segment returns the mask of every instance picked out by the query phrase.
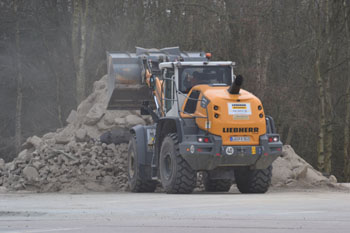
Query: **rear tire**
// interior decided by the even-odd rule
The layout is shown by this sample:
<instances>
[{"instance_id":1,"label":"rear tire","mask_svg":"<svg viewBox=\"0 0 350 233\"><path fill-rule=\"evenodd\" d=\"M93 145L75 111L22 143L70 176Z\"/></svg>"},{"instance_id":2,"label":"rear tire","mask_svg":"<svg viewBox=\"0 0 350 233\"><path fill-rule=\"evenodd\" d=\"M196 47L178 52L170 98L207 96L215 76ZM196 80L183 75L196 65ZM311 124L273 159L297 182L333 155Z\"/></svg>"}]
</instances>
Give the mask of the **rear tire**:
<instances>
[{"instance_id":1,"label":"rear tire","mask_svg":"<svg viewBox=\"0 0 350 233\"><path fill-rule=\"evenodd\" d=\"M203 179L203 183L204 185L205 191L210 192L225 192L229 191L232 184L232 181L228 179L211 179L207 176L206 175Z\"/></svg>"},{"instance_id":2,"label":"rear tire","mask_svg":"<svg viewBox=\"0 0 350 233\"><path fill-rule=\"evenodd\" d=\"M161 182L164 189L167 193L181 194L191 193L196 185L196 181L197 177L196 172L190 166L182 157L179 152L178 140L176 134L168 134L164 139L162 143L160 154L160 172Z\"/></svg>"},{"instance_id":3,"label":"rear tire","mask_svg":"<svg viewBox=\"0 0 350 233\"><path fill-rule=\"evenodd\" d=\"M129 185L131 192L154 192L156 188L157 184L157 182L152 180L145 180L140 177L140 169L138 163L138 157L136 147L136 140L134 136L133 135L129 142L128 151L128 177Z\"/></svg>"},{"instance_id":4,"label":"rear tire","mask_svg":"<svg viewBox=\"0 0 350 233\"><path fill-rule=\"evenodd\" d=\"M237 187L241 193L263 193L267 192L271 182L272 170L272 166L271 164L268 168L264 169L259 169L253 170L248 167L239 168L235 169L235 176Z\"/></svg>"}]
</instances>

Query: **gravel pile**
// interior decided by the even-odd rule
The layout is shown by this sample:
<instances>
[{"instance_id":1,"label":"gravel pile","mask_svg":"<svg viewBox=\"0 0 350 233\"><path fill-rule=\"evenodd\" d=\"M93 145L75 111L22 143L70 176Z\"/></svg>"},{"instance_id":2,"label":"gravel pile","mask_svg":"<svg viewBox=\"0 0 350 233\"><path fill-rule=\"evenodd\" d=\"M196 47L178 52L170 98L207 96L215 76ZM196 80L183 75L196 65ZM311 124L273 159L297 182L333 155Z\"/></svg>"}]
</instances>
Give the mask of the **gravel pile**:
<instances>
[{"instance_id":1,"label":"gravel pile","mask_svg":"<svg viewBox=\"0 0 350 233\"><path fill-rule=\"evenodd\" d=\"M0 181L1 184L11 190L20 190L24 189L42 192L71 191L71 192L94 191L102 191L125 190L127 181L126 170L125 170L127 158L127 144L124 143L117 146L113 144L108 145L93 141L85 142L77 142L73 141L65 145L51 144L35 136L27 140L28 149L23 150L15 160L2 166L1 169L3 176Z\"/></svg>"},{"instance_id":2,"label":"gravel pile","mask_svg":"<svg viewBox=\"0 0 350 233\"><path fill-rule=\"evenodd\" d=\"M0 158L0 189L7 190L28 190L40 192L58 192L115 191L125 191L127 187L127 176L126 172L127 162L127 143L129 138L128 129L136 124L151 124L151 118L142 116L138 111L107 111L107 75L95 83L92 94L87 97L78 107L76 111L72 111L67 119L67 126L54 132L48 133L40 138L36 136L28 138L23 145L23 149L12 162L6 163ZM274 187L314 187L326 185L335 187L337 182L335 177L326 178L309 164L294 152L290 146L283 146L283 156L277 159L274 163L272 182ZM104 135L104 141L115 142L107 145L98 140L103 133L112 131L113 133ZM199 178L198 187L203 188Z\"/></svg>"},{"instance_id":3,"label":"gravel pile","mask_svg":"<svg viewBox=\"0 0 350 233\"><path fill-rule=\"evenodd\" d=\"M127 144L129 137L128 129L134 125L151 123L151 119L140 115L138 111L107 111L107 76L94 83L93 92L78 106L77 111L73 110L67 119L68 126L46 134L40 138L36 136L28 138L21 148L23 149L13 161L5 164L4 160L0 159L0 186L7 190L28 190L42 192L54 192L58 191L67 192L106 191L123 191L127 189L127 176L126 172L127 162ZM98 140L102 134L112 130L113 134L104 139L115 143L108 144L102 143Z\"/></svg>"}]
</instances>

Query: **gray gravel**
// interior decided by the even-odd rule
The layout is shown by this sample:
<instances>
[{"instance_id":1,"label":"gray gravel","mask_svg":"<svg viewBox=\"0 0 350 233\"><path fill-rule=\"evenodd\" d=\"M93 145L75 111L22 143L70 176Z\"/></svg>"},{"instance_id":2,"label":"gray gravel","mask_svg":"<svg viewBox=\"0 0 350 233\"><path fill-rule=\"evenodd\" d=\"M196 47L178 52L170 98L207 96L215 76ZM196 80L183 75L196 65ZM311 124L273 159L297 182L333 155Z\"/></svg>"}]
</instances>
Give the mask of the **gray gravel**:
<instances>
[{"instance_id":1,"label":"gray gravel","mask_svg":"<svg viewBox=\"0 0 350 233\"><path fill-rule=\"evenodd\" d=\"M336 192L331 192L323 190L290 192L277 192L273 191L263 195L244 195L237 192L216 194L196 193L189 195L170 195L159 193L144 194L124 193L61 194L54 193L40 194L0 194L0 232L12 233L17 232L109 232L208 232L212 233L231 232L349 232L350 226L350 196L348 191Z\"/></svg>"}]
</instances>

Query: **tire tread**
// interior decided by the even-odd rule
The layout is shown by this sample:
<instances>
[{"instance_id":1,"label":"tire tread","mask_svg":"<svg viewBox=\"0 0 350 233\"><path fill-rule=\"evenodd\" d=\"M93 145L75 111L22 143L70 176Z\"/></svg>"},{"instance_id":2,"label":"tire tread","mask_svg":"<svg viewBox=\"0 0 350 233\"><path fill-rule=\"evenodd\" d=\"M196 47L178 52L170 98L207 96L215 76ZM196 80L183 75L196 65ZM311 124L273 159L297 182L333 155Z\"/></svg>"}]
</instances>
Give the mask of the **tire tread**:
<instances>
[{"instance_id":1,"label":"tire tread","mask_svg":"<svg viewBox=\"0 0 350 233\"><path fill-rule=\"evenodd\" d=\"M138 168L137 164L136 166L135 173L134 181L130 176L130 174L128 174L129 186L131 192L139 193L144 192L154 192L156 188L158 183L157 181L149 180L143 180L139 175L139 171L136 171ZM134 135L132 139L130 140L128 150L132 149L135 150L134 145L130 145L133 143L137 143L135 135ZM134 151L134 155L137 156L137 151ZM129 168L128 171L129 173Z\"/></svg>"},{"instance_id":2,"label":"tire tread","mask_svg":"<svg viewBox=\"0 0 350 233\"><path fill-rule=\"evenodd\" d=\"M235 170L235 175L237 187L241 193L263 193L267 192L271 182L272 172L272 166L271 164L268 168L264 169L248 170L250 169L241 169Z\"/></svg>"},{"instance_id":3,"label":"tire tread","mask_svg":"<svg viewBox=\"0 0 350 233\"><path fill-rule=\"evenodd\" d=\"M175 154L177 166L179 168L175 173L175 180L173 185L172 186L164 187L166 193L177 194L185 194L192 193L196 185L196 181L197 177L196 173L190 166L183 158L180 154L179 149L179 143L178 138L176 133L172 133L167 135L167 137L169 137L173 140L175 148Z\"/></svg>"}]
</instances>

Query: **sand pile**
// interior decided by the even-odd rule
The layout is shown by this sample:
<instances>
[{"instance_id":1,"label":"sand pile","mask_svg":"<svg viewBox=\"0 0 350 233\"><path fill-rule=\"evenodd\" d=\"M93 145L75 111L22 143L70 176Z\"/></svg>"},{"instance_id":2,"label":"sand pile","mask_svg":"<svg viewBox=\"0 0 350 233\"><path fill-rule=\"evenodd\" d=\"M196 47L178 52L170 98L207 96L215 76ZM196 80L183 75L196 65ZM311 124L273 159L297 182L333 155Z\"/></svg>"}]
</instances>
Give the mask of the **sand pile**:
<instances>
[{"instance_id":1,"label":"sand pile","mask_svg":"<svg viewBox=\"0 0 350 233\"><path fill-rule=\"evenodd\" d=\"M77 111L72 111L67 119L67 126L54 132L48 133L41 138L35 136L28 138L23 145L23 149L13 161L6 164L0 158L0 186L10 190L30 190L42 192L62 191L67 192L102 191L123 191L127 189L127 178L126 169L127 155L128 129L134 125L151 123L150 117L141 116L138 111L107 111L107 75L100 80L94 83L93 92L78 106ZM274 186L281 187L285 186L294 187L311 187L320 185L337 183L335 177L326 178L309 164L298 156L290 146L284 146L283 151L283 156L274 162L273 177L272 182ZM108 145L99 141L100 135L113 129L113 134L105 136L105 141L109 141Z\"/></svg>"},{"instance_id":2,"label":"sand pile","mask_svg":"<svg viewBox=\"0 0 350 233\"><path fill-rule=\"evenodd\" d=\"M328 178L324 176L298 155L297 155L293 149L290 145L283 146L283 151L282 156L276 159L273 164L272 185L276 187L288 187L309 188L326 186L331 187L335 187L337 183L336 177L332 175Z\"/></svg>"}]
</instances>

